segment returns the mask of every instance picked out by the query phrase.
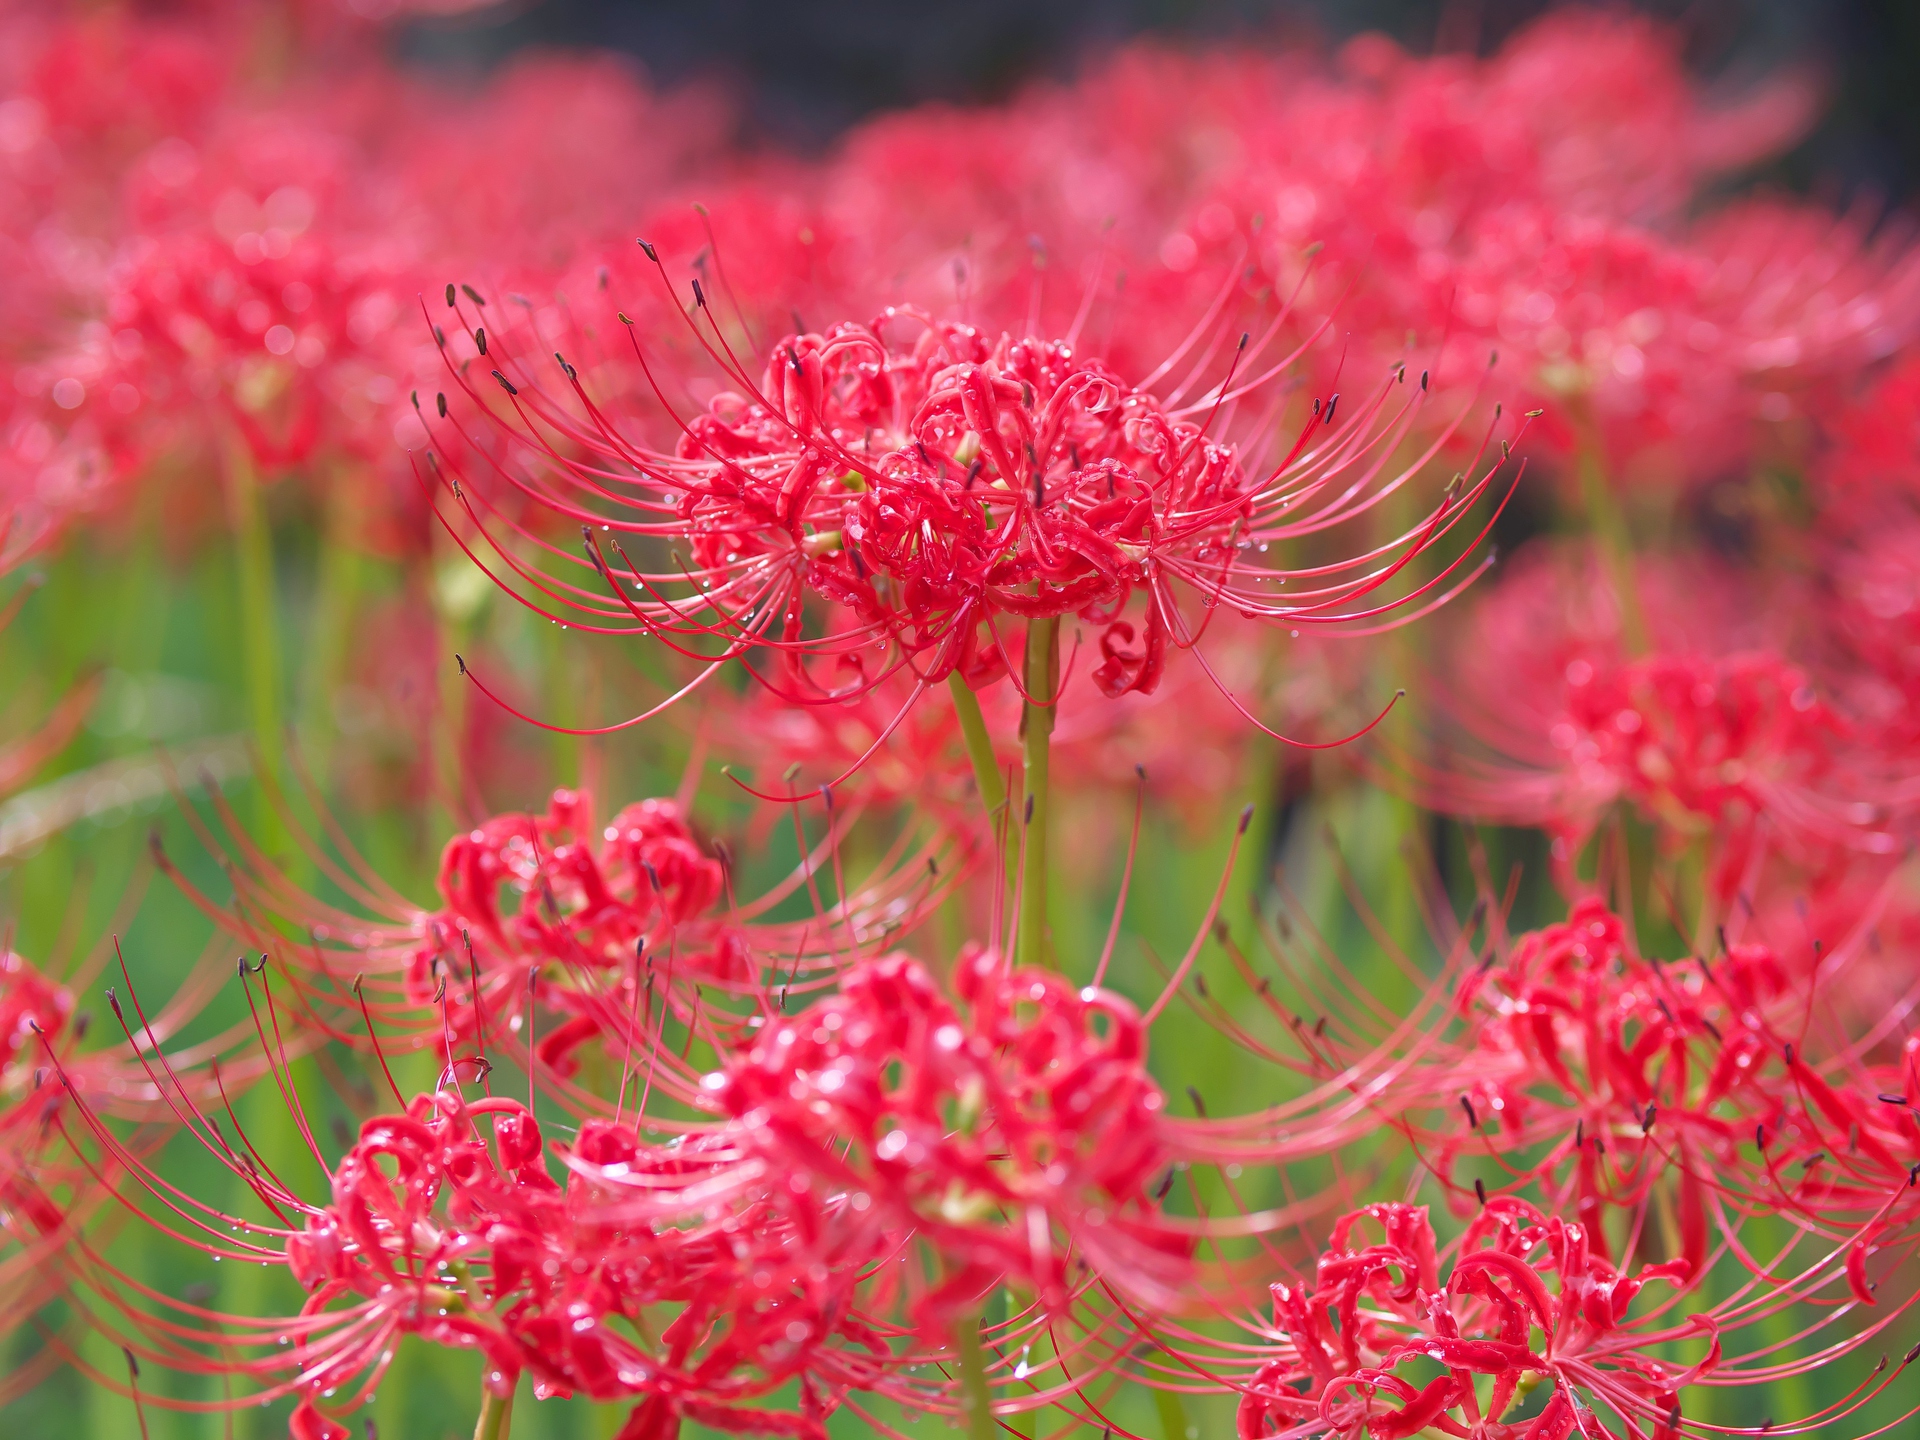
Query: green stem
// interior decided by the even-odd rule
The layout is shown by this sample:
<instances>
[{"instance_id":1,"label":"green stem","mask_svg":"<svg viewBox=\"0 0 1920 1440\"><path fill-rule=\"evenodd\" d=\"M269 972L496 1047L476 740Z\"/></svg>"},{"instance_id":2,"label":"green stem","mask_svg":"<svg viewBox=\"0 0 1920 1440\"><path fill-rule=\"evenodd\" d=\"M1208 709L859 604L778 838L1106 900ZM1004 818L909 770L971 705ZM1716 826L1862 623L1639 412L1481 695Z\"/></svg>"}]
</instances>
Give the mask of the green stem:
<instances>
[{"instance_id":1,"label":"green stem","mask_svg":"<svg viewBox=\"0 0 1920 1440\"><path fill-rule=\"evenodd\" d=\"M510 1391L503 1396L488 1388L483 1382L481 1409L474 1434L474 1440L509 1440L514 1393Z\"/></svg>"},{"instance_id":2,"label":"green stem","mask_svg":"<svg viewBox=\"0 0 1920 1440\"><path fill-rule=\"evenodd\" d=\"M1609 581L1616 594L1621 610L1622 635L1629 655L1643 655L1647 648L1645 622L1639 603L1631 532L1608 475L1597 437L1588 434L1580 447L1578 469L1587 519Z\"/></svg>"},{"instance_id":3,"label":"green stem","mask_svg":"<svg viewBox=\"0 0 1920 1440\"><path fill-rule=\"evenodd\" d=\"M1024 833L1016 957L1021 965L1044 965L1047 958L1048 932L1047 921L1048 829L1050 794L1050 740L1054 725L1059 666L1059 617L1031 620L1027 633L1024 682L1028 698L1024 703L1020 729L1023 759Z\"/></svg>"},{"instance_id":4,"label":"green stem","mask_svg":"<svg viewBox=\"0 0 1920 1440\"><path fill-rule=\"evenodd\" d=\"M240 622L244 684L260 776L256 785L258 830L262 849L279 850L282 831L274 800L282 779L278 759L282 742L276 669L275 598L271 536L260 501L258 481L251 455L242 439L235 435L229 441L226 458L226 498L234 542L240 605Z\"/></svg>"},{"instance_id":5,"label":"green stem","mask_svg":"<svg viewBox=\"0 0 1920 1440\"><path fill-rule=\"evenodd\" d=\"M361 552L351 486L338 473L330 477L325 534L322 540L303 684L301 731L306 761L317 784L326 787L335 735L334 707L347 664L362 572Z\"/></svg>"},{"instance_id":6,"label":"green stem","mask_svg":"<svg viewBox=\"0 0 1920 1440\"><path fill-rule=\"evenodd\" d=\"M456 660L467 648L492 586L485 576L450 544L442 543L430 576L438 632L439 692L429 742L435 794L447 811L434 833L449 833L460 828L466 800L464 745L468 683Z\"/></svg>"},{"instance_id":7,"label":"green stem","mask_svg":"<svg viewBox=\"0 0 1920 1440\"><path fill-rule=\"evenodd\" d=\"M1188 1440L1195 1431L1188 1419L1184 1405L1179 1395L1165 1389L1156 1389L1154 1393L1155 1403L1160 1415L1165 1440Z\"/></svg>"},{"instance_id":8,"label":"green stem","mask_svg":"<svg viewBox=\"0 0 1920 1440\"><path fill-rule=\"evenodd\" d=\"M980 1317L963 1317L956 1322L961 1378L960 1404L963 1428L970 1440L997 1440L998 1427L991 1414L990 1397L980 1330Z\"/></svg>"},{"instance_id":9,"label":"green stem","mask_svg":"<svg viewBox=\"0 0 1920 1440\"><path fill-rule=\"evenodd\" d=\"M1005 783L999 768L992 741L978 700L959 672L955 671L949 678L949 687L978 789L990 820L995 819L1006 803Z\"/></svg>"}]
</instances>

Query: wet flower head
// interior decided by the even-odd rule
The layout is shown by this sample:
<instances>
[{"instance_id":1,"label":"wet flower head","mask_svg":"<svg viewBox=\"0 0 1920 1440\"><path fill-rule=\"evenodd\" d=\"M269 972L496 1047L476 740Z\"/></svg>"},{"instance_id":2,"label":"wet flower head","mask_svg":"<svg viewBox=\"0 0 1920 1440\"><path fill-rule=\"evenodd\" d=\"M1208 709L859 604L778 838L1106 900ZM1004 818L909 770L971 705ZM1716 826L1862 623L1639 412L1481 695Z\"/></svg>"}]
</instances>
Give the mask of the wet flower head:
<instances>
[{"instance_id":1,"label":"wet flower head","mask_svg":"<svg viewBox=\"0 0 1920 1440\"><path fill-rule=\"evenodd\" d=\"M1076 617L1097 630L1096 680L1109 696L1155 689L1172 648L1197 648L1213 607L1288 626L1354 629L1438 601L1471 572L1462 553L1415 572L1412 559L1452 535L1470 549L1479 532L1468 514L1500 466L1480 464L1493 432L1453 483L1418 489L1426 465L1465 423L1458 414L1422 452L1400 446L1430 394L1398 365L1362 400L1297 397L1289 420L1272 384L1295 358L1277 354L1277 320L1256 340L1199 331L1143 381L1125 378L1073 340L997 334L903 309L778 341L757 378L746 370L697 283L692 332L719 375L671 375L630 320L626 326L654 408L673 423L672 446L644 442L645 425L600 396L622 373L610 363L577 369L563 354L541 366L521 356L526 326L491 333L482 322L446 346L450 376L496 425L478 428L459 415L438 424L423 468L446 481L443 520L465 512L488 537L471 545L536 610L585 629L650 635L709 662L763 650L779 658L769 683L800 704L853 697L908 665L922 686L957 672L977 687L1012 669L1012 627ZM559 582L520 559L497 531L539 532L515 517L524 498L582 526L591 584ZM1385 499L1405 489L1426 514L1409 528L1380 523ZM1361 554L1340 553L1329 532L1371 524ZM1285 542L1319 562L1284 570L1269 550ZM641 556L667 550L671 568L645 568L625 548L640 541ZM487 315L450 285L448 302L462 318ZM670 392L675 379L707 399L695 410ZM808 619L814 598L833 602L832 624Z\"/></svg>"},{"instance_id":2,"label":"wet flower head","mask_svg":"<svg viewBox=\"0 0 1920 1440\"><path fill-rule=\"evenodd\" d=\"M1163 1297L1180 1266L1177 1242L1152 1232L1157 1203L1147 1193L1168 1152L1160 1121L1165 1100L1145 1067L1146 1030L1131 1004L1108 991L1078 989L1053 972L1010 968L996 951L976 949L957 962L957 1006L920 963L898 954L867 963L844 978L838 995L771 1025L729 1069L710 1078L709 1089L781 1162L819 1187L854 1189L855 1203L882 1230L916 1234L946 1261L945 1285L928 1300L935 1315L958 1308L1004 1276L1020 1276L1050 1307L1062 1304L1066 1283L1059 1234L1101 1259L1109 1280L1135 1291Z\"/></svg>"}]
</instances>

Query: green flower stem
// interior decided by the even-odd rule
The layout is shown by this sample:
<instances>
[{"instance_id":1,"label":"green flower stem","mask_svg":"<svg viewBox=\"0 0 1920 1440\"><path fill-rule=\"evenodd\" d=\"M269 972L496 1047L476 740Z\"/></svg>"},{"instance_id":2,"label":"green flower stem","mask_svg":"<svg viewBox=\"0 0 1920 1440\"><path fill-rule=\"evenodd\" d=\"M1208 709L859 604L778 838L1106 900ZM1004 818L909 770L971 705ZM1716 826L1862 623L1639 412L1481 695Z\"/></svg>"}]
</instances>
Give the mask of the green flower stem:
<instances>
[{"instance_id":1,"label":"green flower stem","mask_svg":"<svg viewBox=\"0 0 1920 1440\"><path fill-rule=\"evenodd\" d=\"M959 672L949 675L949 688L979 792L990 820L995 820L1006 803L1005 783L999 768L992 741L978 700Z\"/></svg>"},{"instance_id":2,"label":"green flower stem","mask_svg":"<svg viewBox=\"0 0 1920 1440\"><path fill-rule=\"evenodd\" d=\"M238 435L229 438L225 470L225 495L234 542L239 594L243 677L253 741L260 773L255 787L258 842L269 854L283 850L284 833L274 800L283 790L279 757L283 742L278 694L275 593L271 536L260 500L258 480L251 453Z\"/></svg>"},{"instance_id":3,"label":"green flower stem","mask_svg":"<svg viewBox=\"0 0 1920 1440\"><path fill-rule=\"evenodd\" d=\"M509 1440L514 1394L510 1392L503 1396L488 1388L483 1380L481 1408L473 1440Z\"/></svg>"},{"instance_id":4,"label":"green flower stem","mask_svg":"<svg viewBox=\"0 0 1920 1440\"><path fill-rule=\"evenodd\" d=\"M996 1440L998 1428L992 1416L980 1327L981 1319L977 1315L956 1321L956 1340L959 1353L961 1380L960 1406L963 1430L970 1440Z\"/></svg>"},{"instance_id":5,"label":"green flower stem","mask_svg":"<svg viewBox=\"0 0 1920 1440\"><path fill-rule=\"evenodd\" d=\"M331 754L336 734L334 707L347 666L364 567L352 486L342 474L333 474L328 487L326 525L322 540L302 688L301 734L305 758L317 785L325 789L330 776Z\"/></svg>"},{"instance_id":6,"label":"green flower stem","mask_svg":"<svg viewBox=\"0 0 1920 1440\"><path fill-rule=\"evenodd\" d=\"M1171 1391L1157 1388L1153 1394L1160 1417L1165 1440L1188 1440L1197 1432L1188 1418L1181 1396Z\"/></svg>"},{"instance_id":7,"label":"green flower stem","mask_svg":"<svg viewBox=\"0 0 1920 1440\"><path fill-rule=\"evenodd\" d=\"M1024 683L1028 698L1024 704L1020 729L1023 759L1023 811L1020 819L1024 829L1020 910L1017 934L1017 961L1024 965L1046 965L1048 948L1047 904L1049 803L1050 799L1050 740L1055 721L1054 702L1059 682L1059 621L1057 617L1031 620L1027 632Z\"/></svg>"},{"instance_id":8,"label":"green flower stem","mask_svg":"<svg viewBox=\"0 0 1920 1440\"><path fill-rule=\"evenodd\" d=\"M1576 414L1575 427L1580 439L1577 466L1586 517L1606 573L1621 605L1622 636L1630 655L1642 655L1647 649L1645 621L1639 604L1632 535L1609 476L1598 434L1590 420Z\"/></svg>"},{"instance_id":9,"label":"green flower stem","mask_svg":"<svg viewBox=\"0 0 1920 1440\"><path fill-rule=\"evenodd\" d=\"M445 835L461 828L467 794L464 753L469 682L461 672L457 658L468 650L492 587L487 577L449 542L442 542L437 549L431 581L437 633L439 693L428 740L434 795L446 812L436 818L435 833Z\"/></svg>"}]
</instances>

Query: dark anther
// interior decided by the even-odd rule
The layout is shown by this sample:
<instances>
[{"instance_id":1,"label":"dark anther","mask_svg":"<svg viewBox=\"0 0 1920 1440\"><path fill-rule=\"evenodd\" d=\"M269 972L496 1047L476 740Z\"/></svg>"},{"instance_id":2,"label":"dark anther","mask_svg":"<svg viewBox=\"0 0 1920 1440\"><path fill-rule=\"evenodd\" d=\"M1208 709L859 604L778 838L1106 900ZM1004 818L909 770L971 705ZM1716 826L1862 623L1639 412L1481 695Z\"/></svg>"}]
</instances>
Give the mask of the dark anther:
<instances>
[{"instance_id":1,"label":"dark anther","mask_svg":"<svg viewBox=\"0 0 1920 1440\"><path fill-rule=\"evenodd\" d=\"M705 297L699 280L695 277L692 281L692 288L696 306L700 308L706 308Z\"/></svg>"},{"instance_id":2,"label":"dark anther","mask_svg":"<svg viewBox=\"0 0 1920 1440\"><path fill-rule=\"evenodd\" d=\"M1030 823L1033 817L1034 801L1035 797L1030 793L1026 798L1024 812L1024 818L1023 823Z\"/></svg>"},{"instance_id":3,"label":"dark anther","mask_svg":"<svg viewBox=\"0 0 1920 1440\"><path fill-rule=\"evenodd\" d=\"M1197 1114L1202 1118L1206 1118L1206 1108L1202 1098L1196 1087L1190 1084L1186 1088L1186 1092L1192 1103Z\"/></svg>"},{"instance_id":4,"label":"dark anther","mask_svg":"<svg viewBox=\"0 0 1920 1440\"><path fill-rule=\"evenodd\" d=\"M487 303L484 299L471 285L463 284L460 289L477 305L484 307Z\"/></svg>"},{"instance_id":5,"label":"dark anther","mask_svg":"<svg viewBox=\"0 0 1920 1440\"><path fill-rule=\"evenodd\" d=\"M1244 806L1239 819L1237 833L1245 836L1254 813L1254 805L1250 802Z\"/></svg>"},{"instance_id":6,"label":"dark anther","mask_svg":"<svg viewBox=\"0 0 1920 1440\"><path fill-rule=\"evenodd\" d=\"M1483 1208L1487 1202L1487 1198L1484 1181L1477 1176L1474 1181L1474 1187L1476 1195Z\"/></svg>"},{"instance_id":7,"label":"dark anther","mask_svg":"<svg viewBox=\"0 0 1920 1440\"><path fill-rule=\"evenodd\" d=\"M1467 1117L1471 1129L1478 1129L1477 1113L1469 1097L1464 1095L1459 1097L1459 1102Z\"/></svg>"},{"instance_id":8,"label":"dark anther","mask_svg":"<svg viewBox=\"0 0 1920 1440\"><path fill-rule=\"evenodd\" d=\"M450 282L445 286L445 296L446 302L449 308L453 307L456 303L456 289L454 284Z\"/></svg>"},{"instance_id":9,"label":"dark anther","mask_svg":"<svg viewBox=\"0 0 1920 1440\"><path fill-rule=\"evenodd\" d=\"M1421 375L1420 388L1424 391L1428 390L1429 386L1429 371L1423 370Z\"/></svg>"},{"instance_id":10,"label":"dark anther","mask_svg":"<svg viewBox=\"0 0 1920 1440\"><path fill-rule=\"evenodd\" d=\"M1324 415L1324 422L1328 425L1332 424L1335 412L1340 395L1336 392L1327 403Z\"/></svg>"},{"instance_id":11,"label":"dark anther","mask_svg":"<svg viewBox=\"0 0 1920 1440\"><path fill-rule=\"evenodd\" d=\"M436 394L436 404L438 413L441 418L446 418L448 411L447 401L443 391Z\"/></svg>"},{"instance_id":12,"label":"dark anther","mask_svg":"<svg viewBox=\"0 0 1920 1440\"><path fill-rule=\"evenodd\" d=\"M489 352L484 327L476 327L475 336L477 347L480 354L484 356Z\"/></svg>"},{"instance_id":13,"label":"dark anther","mask_svg":"<svg viewBox=\"0 0 1920 1440\"><path fill-rule=\"evenodd\" d=\"M643 238L636 241L651 262L658 263L658 257L654 246Z\"/></svg>"},{"instance_id":14,"label":"dark anther","mask_svg":"<svg viewBox=\"0 0 1920 1440\"><path fill-rule=\"evenodd\" d=\"M497 369L491 372L493 376L510 396L517 396L517 388Z\"/></svg>"},{"instance_id":15,"label":"dark anther","mask_svg":"<svg viewBox=\"0 0 1920 1440\"><path fill-rule=\"evenodd\" d=\"M456 661L461 675L467 675L467 670L463 658L460 654L456 653Z\"/></svg>"}]
</instances>

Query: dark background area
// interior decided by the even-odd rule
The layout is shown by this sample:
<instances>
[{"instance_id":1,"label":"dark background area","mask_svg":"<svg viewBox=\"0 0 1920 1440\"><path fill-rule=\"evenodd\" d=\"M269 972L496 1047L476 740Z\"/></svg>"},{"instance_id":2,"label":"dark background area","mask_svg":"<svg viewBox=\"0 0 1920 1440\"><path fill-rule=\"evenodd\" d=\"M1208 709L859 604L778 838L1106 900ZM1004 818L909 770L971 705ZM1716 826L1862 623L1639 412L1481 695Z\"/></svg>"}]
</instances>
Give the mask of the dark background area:
<instances>
[{"instance_id":1,"label":"dark background area","mask_svg":"<svg viewBox=\"0 0 1920 1440\"><path fill-rule=\"evenodd\" d=\"M867 114L935 99L966 102L995 99L1038 77L1067 75L1084 59L1142 33L1193 43L1303 43L1328 47L1364 30L1382 30L1416 52L1488 50L1550 6L1542 0L817 0L507 0L504 5L456 19L418 22L399 41L408 57L430 65L481 68L526 45L613 48L636 56L657 83L718 79L740 97L754 140L800 150L817 150ZM1914 196L1920 163L1920 0L1651 0L1631 6L1678 26L1700 74L1730 83L1784 64L1814 64L1829 86L1821 125L1766 177L1788 186L1899 204Z\"/></svg>"}]
</instances>

